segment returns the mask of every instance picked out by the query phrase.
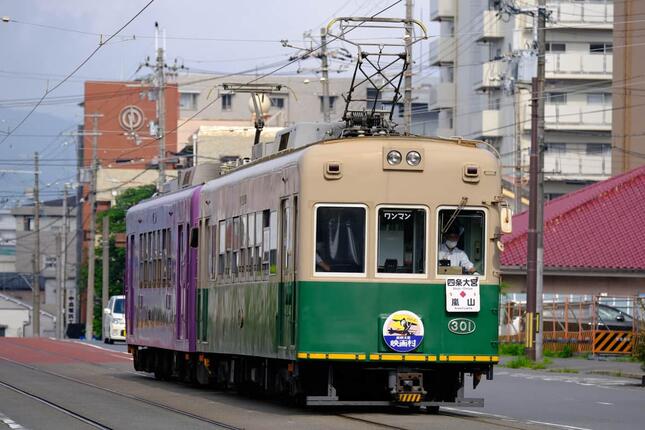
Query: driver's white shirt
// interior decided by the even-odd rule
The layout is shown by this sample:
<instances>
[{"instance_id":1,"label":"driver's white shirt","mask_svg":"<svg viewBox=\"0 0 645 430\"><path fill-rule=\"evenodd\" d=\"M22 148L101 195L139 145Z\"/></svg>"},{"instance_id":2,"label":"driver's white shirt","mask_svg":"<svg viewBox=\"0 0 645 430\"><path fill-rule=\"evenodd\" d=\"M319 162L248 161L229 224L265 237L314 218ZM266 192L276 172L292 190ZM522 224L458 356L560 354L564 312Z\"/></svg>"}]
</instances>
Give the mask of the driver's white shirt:
<instances>
[{"instance_id":1,"label":"driver's white shirt","mask_svg":"<svg viewBox=\"0 0 645 430\"><path fill-rule=\"evenodd\" d=\"M474 266L464 251L456 247L451 250L443 242L440 246L438 260L449 260L451 267L462 267L468 270L472 269Z\"/></svg>"}]
</instances>

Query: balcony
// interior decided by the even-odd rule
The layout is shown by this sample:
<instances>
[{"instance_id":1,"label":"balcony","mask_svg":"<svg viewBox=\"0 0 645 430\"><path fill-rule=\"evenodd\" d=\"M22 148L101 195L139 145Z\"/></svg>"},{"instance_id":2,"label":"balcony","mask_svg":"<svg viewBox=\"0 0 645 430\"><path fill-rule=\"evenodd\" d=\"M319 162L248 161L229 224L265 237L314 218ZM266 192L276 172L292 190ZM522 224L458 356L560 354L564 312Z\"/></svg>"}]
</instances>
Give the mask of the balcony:
<instances>
[{"instance_id":1,"label":"balcony","mask_svg":"<svg viewBox=\"0 0 645 430\"><path fill-rule=\"evenodd\" d=\"M449 108L453 108L455 104L454 83L440 83L430 88L429 97L429 106L431 110L435 110Z\"/></svg>"},{"instance_id":2,"label":"balcony","mask_svg":"<svg viewBox=\"0 0 645 430\"><path fill-rule=\"evenodd\" d=\"M595 54L579 52L572 52L574 53L546 54L546 79L612 79L613 65L613 54Z\"/></svg>"},{"instance_id":3,"label":"balcony","mask_svg":"<svg viewBox=\"0 0 645 430\"><path fill-rule=\"evenodd\" d=\"M576 103L558 104L545 103L545 128L548 130L574 130L611 131L612 119L612 114L611 105L592 105ZM524 118L530 119L531 110L527 105L524 112ZM528 130L531 128L529 119L524 124L524 129Z\"/></svg>"},{"instance_id":4,"label":"balcony","mask_svg":"<svg viewBox=\"0 0 645 430\"><path fill-rule=\"evenodd\" d=\"M444 64L449 64L454 63L456 49L454 36L445 36L441 36L436 38L430 42L429 53L429 64L432 66L438 66Z\"/></svg>"},{"instance_id":5,"label":"balcony","mask_svg":"<svg viewBox=\"0 0 645 430\"><path fill-rule=\"evenodd\" d=\"M454 19L455 13L455 0L434 0L430 2L430 17L431 21L440 21L448 19Z\"/></svg>"},{"instance_id":6,"label":"balcony","mask_svg":"<svg viewBox=\"0 0 645 430\"><path fill-rule=\"evenodd\" d=\"M474 84L474 90L481 90L491 88L500 88L502 80L501 78L503 61L492 61L482 64L480 69L481 73L480 78L482 79Z\"/></svg>"},{"instance_id":7,"label":"balcony","mask_svg":"<svg viewBox=\"0 0 645 430\"><path fill-rule=\"evenodd\" d=\"M544 172L546 179L555 180L578 179L599 180L608 178L611 174L611 157L610 153L595 154L587 154L583 152L575 151L566 151L554 153L547 151L544 157Z\"/></svg>"},{"instance_id":8,"label":"balcony","mask_svg":"<svg viewBox=\"0 0 645 430\"><path fill-rule=\"evenodd\" d=\"M495 10L485 10L483 16L483 20L476 22L479 22L472 31L478 35L476 41L481 41L485 42L491 40L503 38L502 23Z\"/></svg>"},{"instance_id":9,"label":"balcony","mask_svg":"<svg viewBox=\"0 0 645 430\"><path fill-rule=\"evenodd\" d=\"M613 26L614 12L613 2L593 2L549 1L546 6L551 12L551 18L555 21L548 24L548 26L563 26L576 28L601 28L611 30Z\"/></svg>"}]
</instances>

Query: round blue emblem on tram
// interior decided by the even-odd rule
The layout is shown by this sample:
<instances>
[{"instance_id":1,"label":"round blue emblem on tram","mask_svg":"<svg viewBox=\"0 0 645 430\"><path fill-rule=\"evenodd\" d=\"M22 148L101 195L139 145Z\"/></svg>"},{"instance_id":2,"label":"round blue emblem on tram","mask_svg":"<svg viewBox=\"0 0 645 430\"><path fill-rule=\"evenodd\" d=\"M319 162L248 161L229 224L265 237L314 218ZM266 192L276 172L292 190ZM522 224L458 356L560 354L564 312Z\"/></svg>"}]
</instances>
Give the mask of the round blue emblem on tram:
<instances>
[{"instance_id":1,"label":"round blue emblem on tram","mask_svg":"<svg viewBox=\"0 0 645 430\"><path fill-rule=\"evenodd\" d=\"M394 351L403 353L413 351L419 347L424 337L424 328L423 323L420 317L414 313L406 310L399 310L389 315L383 326L383 338L388 347Z\"/></svg>"}]
</instances>

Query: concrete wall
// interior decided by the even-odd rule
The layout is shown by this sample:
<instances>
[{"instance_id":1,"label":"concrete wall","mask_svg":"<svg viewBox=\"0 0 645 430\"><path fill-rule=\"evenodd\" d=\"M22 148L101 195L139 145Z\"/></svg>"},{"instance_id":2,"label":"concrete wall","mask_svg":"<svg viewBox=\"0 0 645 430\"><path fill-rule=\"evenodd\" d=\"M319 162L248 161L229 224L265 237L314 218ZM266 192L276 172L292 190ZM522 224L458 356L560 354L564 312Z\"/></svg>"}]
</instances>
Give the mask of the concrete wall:
<instances>
[{"instance_id":1,"label":"concrete wall","mask_svg":"<svg viewBox=\"0 0 645 430\"><path fill-rule=\"evenodd\" d=\"M549 294L597 295L605 294L611 296L638 296L645 293L645 273L639 277L601 276L581 276L545 275L543 294ZM506 293L526 293L526 275L507 274L502 276L502 282L507 285Z\"/></svg>"}]
</instances>

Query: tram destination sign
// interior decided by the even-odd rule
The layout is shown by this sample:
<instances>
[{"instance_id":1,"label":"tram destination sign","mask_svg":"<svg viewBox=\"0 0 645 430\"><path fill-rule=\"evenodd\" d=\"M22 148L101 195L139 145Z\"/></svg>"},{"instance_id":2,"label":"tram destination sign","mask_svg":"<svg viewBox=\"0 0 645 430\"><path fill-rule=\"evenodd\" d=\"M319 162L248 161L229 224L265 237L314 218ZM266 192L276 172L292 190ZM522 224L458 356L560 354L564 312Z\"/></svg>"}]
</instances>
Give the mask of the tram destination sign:
<instances>
[{"instance_id":1,"label":"tram destination sign","mask_svg":"<svg viewBox=\"0 0 645 430\"><path fill-rule=\"evenodd\" d=\"M480 307L479 276L451 276L446 279L446 308L447 312L480 312Z\"/></svg>"}]
</instances>

